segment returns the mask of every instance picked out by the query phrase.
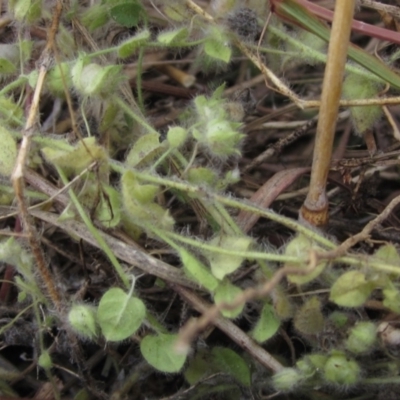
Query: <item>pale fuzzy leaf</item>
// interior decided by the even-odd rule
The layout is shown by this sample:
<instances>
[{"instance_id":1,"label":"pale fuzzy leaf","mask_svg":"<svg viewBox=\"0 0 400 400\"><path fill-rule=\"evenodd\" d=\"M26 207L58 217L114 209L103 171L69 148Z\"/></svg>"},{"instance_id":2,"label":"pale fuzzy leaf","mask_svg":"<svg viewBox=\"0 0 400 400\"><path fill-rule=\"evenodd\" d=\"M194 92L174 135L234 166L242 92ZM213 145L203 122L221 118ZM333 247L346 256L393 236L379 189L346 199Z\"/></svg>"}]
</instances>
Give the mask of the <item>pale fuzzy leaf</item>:
<instances>
[{"instance_id":1,"label":"pale fuzzy leaf","mask_svg":"<svg viewBox=\"0 0 400 400\"><path fill-rule=\"evenodd\" d=\"M297 257L301 260L302 259L306 260L308 258L310 250L313 249L318 250L318 248L310 239L303 235L299 234L292 239L286 246L284 254L287 256L292 256ZM299 285L307 283L313 280L321 274L328 262L321 262L315 267L313 271L305 275L303 274L292 274L287 276L287 279L291 282ZM285 263L285 267L297 268L300 271L308 268L310 266L306 263L302 264L295 264Z\"/></svg>"},{"instance_id":2,"label":"pale fuzzy leaf","mask_svg":"<svg viewBox=\"0 0 400 400\"><path fill-rule=\"evenodd\" d=\"M151 133L143 136L138 139L133 146L129 152L126 158L126 165L131 167L135 167L141 165L151 162L162 151L162 147L159 141L159 134L155 133Z\"/></svg>"},{"instance_id":3,"label":"pale fuzzy leaf","mask_svg":"<svg viewBox=\"0 0 400 400\"><path fill-rule=\"evenodd\" d=\"M367 281L364 273L357 271L348 271L339 277L333 285L330 294L330 300L340 306L347 307L359 307L368 299L374 287L372 283Z\"/></svg>"},{"instance_id":4,"label":"pale fuzzy leaf","mask_svg":"<svg viewBox=\"0 0 400 400\"><path fill-rule=\"evenodd\" d=\"M214 300L215 304L224 303L230 303L236 299L242 292L242 290L236 286L231 284L228 280L220 283L215 291L214 296ZM231 318L235 318L243 311L244 304L243 304L232 310L222 310L221 312L224 317Z\"/></svg>"},{"instance_id":5,"label":"pale fuzzy leaf","mask_svg":"<svg viewBox=\"0 0 400 400\"><path fill-rule=\"evenodd\" d=\"M227 275L237 270L243 262L244 258L234 255L215 253L209 253L208 257L213 275L220 280L221 280ZM237 237L231 236L217 236L211 240L209 244L218 247L229 250L232 249L244 252L248 249L252 241L251 238L244 236Z\"/></svg>"}]
</instances>

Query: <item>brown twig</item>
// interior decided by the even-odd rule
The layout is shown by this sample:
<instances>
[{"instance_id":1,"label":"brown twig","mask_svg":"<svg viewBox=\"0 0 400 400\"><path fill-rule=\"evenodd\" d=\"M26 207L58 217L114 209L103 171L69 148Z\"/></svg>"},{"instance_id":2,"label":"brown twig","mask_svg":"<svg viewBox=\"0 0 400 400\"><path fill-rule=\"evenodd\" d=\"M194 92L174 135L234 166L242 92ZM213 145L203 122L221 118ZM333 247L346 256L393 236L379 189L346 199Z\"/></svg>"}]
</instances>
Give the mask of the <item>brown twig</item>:
<instances>
[{"instance_id":1,"label":"brown twig","mask_svg":"<svg viewBox=\"0 0 400 400\"><path fill-rule=\"evenodd\" d=\"M350 237L334 250L321 253L318 253L317 256L320 259L332 259L337 258L343 255L352 247L361 241L365 240L369 238L370 234L375 227L383 222L392 212L396 206L400 204L400 195L393 199L379 215L368 223L359 233Z\"/></svg>"},{"instance_id":2,"label":"brown twig","mask_svg":"<svg viewBox=\"0 0 400 400\"><path fill-rule=\"evenodd\" d=\"M43 252L41 248L38 234L30 219L26 201L24 194L24 176L26 164L29 155L29 151L38 116L40 98L46 74L52 64L53 57L52 56L61 15L63 8L63 2L59 0L56 3L46 45L39 62L39 71L38 78L24 130L22 131L23 136L15 166L12 176L12 181L23 227L28 236L28 241L36 262L38 270L48 293L53 303L57 310L61 311L61 296L57 289L46 263Z\"/></svg>"},{"instance_id":3,"label":"brown twig","mask_svg":"<svg viewBox=\"0 0 400 400\"><path fill-rule=\"evenodd\" d=\"M238 340L230 330L240 329L233 324L227 330L227 324L223 325L224 329L220 326L222 318L219 313L224 310L232 310L242 305L251 300L265 297L273 290L286 275L291 274L295 274L306 275L313 271L317 265L317 257L314 251L310 251L310 262L308 267L300 270L298 268L288 267L281 268L263 285L258 287L246 289L231 302L221 302L210 307L205 305L206 303L202 300L197 298L195 294L186 289L178 287L174 284L174 289L196 308L203 315L196 320L192 319L184 326L180 332L178 341L177 348L186 351L195 337L211 323L218 327L234 340L238 343ZM273 365L263 364L274 371L277 371ZM243 342L239 342L243 346Z\"/></svg>"}]
</instances>

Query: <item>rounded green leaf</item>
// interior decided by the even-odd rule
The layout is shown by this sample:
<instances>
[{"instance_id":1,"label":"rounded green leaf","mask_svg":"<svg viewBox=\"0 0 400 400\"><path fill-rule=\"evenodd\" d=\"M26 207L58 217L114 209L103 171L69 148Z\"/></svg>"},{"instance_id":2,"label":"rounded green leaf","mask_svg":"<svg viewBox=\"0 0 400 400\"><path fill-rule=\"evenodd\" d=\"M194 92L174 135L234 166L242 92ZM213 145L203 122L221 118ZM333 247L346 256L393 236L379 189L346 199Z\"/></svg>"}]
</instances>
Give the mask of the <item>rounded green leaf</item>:
<instances>
[{"instance_id":1,"label":"rounded green leaf","mask_svg":"<svg viewBox=\"0 0 400 400\"><path fill-rule=\"evenodd\" d=\"M156 336L148 335L141 341L140 346L141 353L148 363L158 370L164 372L172 373L180 371L186 360L186 354L179 354L174 347L178 337L176 334L160 334Z\"/></svg>"},{"instance_id":2,"label":"rounded green leaf","mask_svg":"<svg viewBox=\"0 0 400 400\"><path fill-rule=\"evenodd\" d=\"M233 285L228 281L224 281L219 284L214 294L214 301L217 305L220 303L230 303L234 301L242 292L242 290L234 285ZM228 318L235 318L243 311L244 304L243 304L231 310L221 310L222 315Z\"/></svg>"},{"instance_id":3,"label":"rounded green leaf","mask_svg":"<svg viewBox=\"0 0 400 400\"><path fill-rule=\"evenodd\" d=\"M377 328L375 324L370 321L361 321L354 326L350 331L350 334L346 341L345 345L348 350L352 352L357 354L366 352L371 350L377 338Z\"/></svg>"},{"instance_id":4,"label":"rounded green leaf","mask_svg":"<svg viewBox=\"0 0 400 400\"><path fill-rule=\"evenodd\" d=\"M287 256L291 256L298 257L300 261L302 259L306 260L308 256L311 249L318 249L309 238L301 234L299 234L292 239L286 246L284 254ZM314 270L307 274L291 274L286 277L291 282L299 285L307 283L313 280L318 276L319 276L324 269L327 263L326 262L322 262L316 266ZM308 263L304 262L304 264L294 264L286 263L284 267L298 268L300 272L305 269L309 267Z\"/></svg>"},{"instance_id":5,"label":"rounded green leaf","mask_svg":"<svg viewBox=\"0 0 400 400\"><path fill-rule=\"evenodd\" d=\"M96 314L94 307L84 304L76 304L78 305L73 305L71 309L68 314L68 320L75 332L84 337L90 339L95 339L97 335L97 331Z\"/></svg>"},{"instance_id":6,"label":"rounded green leaf","mask_svg":"<svg viewBox=\"0 0 400 400\"><path fill-rule=\"evenodd\" d=\"M159 135L158 133L151 133L141 136L135 143L129 152L126 158L126 164L131 167L143 166L143 164L148 163L154 159L162 150L162 145L160 144Z\"/></svg>"},{"instance_id":7,"label":"rounded green leaf","mask_svg":"<svg viewBox=\"0 0 400 400\"><path fill-rule=\"evenodd\" d=\"M360 368L356 361L347 358L344 353L336 352L330 356L326 363L324 367L324 375L326 380L331 383L335 383L339 385L351 385L357 383L360 376Z\"/></svg>"},{"instance_id":8,"label":"rounded green leaf","mask_svg":"<svg viewBox=\"0 0 400 400\"><path fill-rule=\"evenodd\" d=\"M17 155L17 148L15 140L11 134L4 126L0 125L0 144L1 142L0 151L0 174L4 176L11 176L13 170Z\"/></svg>"},{"instance_id":9,"label":"rounded green leaf","mask_svg":"<svg viewBox=\"0 0 400 400\"><path fill-rule=\"evenodd\" d=\"M113 19L119 24L125 27L130 28L134 27L134 26L138 25L139 21L145 16L143 7L135 1L136 2L128 2L116 5L110 9L110 14Z\"/></svg>"},{"instance_id":10,"label":"rounded green leaf","mask_svg":"<svg viewBox=\"0 0 400 400\"><path fill-rule=\"evenodd\" d=\"M256 325L252 331L251 335L256 341L260 343L264 342L274 336L278 330L280 326L280 321L277 317L275 313L274 308L271 304L266 303L263 307L260 317Z\"/></svg>"},{"instance_id":11,"label":"rounded green leaf","mask_svg":"<svg viewBox=\"0 0 400 400\"><path fill-rule=\"evenodd\" d=\"M97 314L97 319L103 334L107 341L120 341L127 338L136 332L145 317L146 311L145 305L140 299L132 297L119 288L111 288L102 297L99 304Z\"/></svg>"},{"instance_id":12,"label":"rounded green leaf","mask_svg":"<svg viewBox=\"0 0 400 400\"><path fill-rule=\"evenodd\" d=\"M373 284L365 279L365 274L359 271L348 271L339 277L333 285L331 289L330 300L340 306L347 307L359 307L365 302L370 295L373 289Z\"/></svg>"},{"instance_id":13,"label":"rounded green leaf","mask_svg":"<svg viewBox=\"0 0 400 400\"><path fill-rule=\"evenodd\" d=\"M228 274L232 273L240 267L244 259L245 258L235 255L224 254L218 253L210 253L208 257L213 275L220 280L221 280ZM229 250L232 249L245 252L249 247L252 241L251 238L244 236L237 237L231 236L217 236L210 241L210 245Z\"/></svg>"},{"instance_id":14,"label":"rounded green leaf","mask_svg":"<svg viewBox=\"0 0 400 400\"><path fill-rule=\"evenodd\" d=\"M43 369L47 370L51 369L53 365L51 357L48 351L46 350L42 352L38 359L38 366L42 367Z\"/></svg>"}]
</instances>

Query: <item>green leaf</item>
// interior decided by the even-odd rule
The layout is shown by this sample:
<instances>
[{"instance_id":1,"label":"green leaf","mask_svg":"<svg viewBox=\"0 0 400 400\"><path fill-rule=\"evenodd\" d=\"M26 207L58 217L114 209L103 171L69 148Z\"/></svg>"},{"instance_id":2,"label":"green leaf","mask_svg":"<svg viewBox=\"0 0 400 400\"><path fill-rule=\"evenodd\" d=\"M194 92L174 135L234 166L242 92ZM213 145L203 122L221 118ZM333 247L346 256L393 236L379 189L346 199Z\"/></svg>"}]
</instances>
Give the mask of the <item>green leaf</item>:
<instances>
[{"instance_id":1,"label":"green leaf","mask_svg":"<svg viewBox=\"0 0 400 400\"><path fill-rule=\"evenodd\" d=\"M339 277L333 285L330 294L330 300L340 306L347 307L359 307L367 300L375 286L366 280L365 274L359 271L348 271Z\"/></svg>"},{"instance_id":2,"label":"green leaf","mask_svg":"<svg viewBox=\"0 0 400 400\"><path fill-rule=\"evenodd\" d=\"M52 360L50 354L48 353L50 352L46 350L42 352L38 359L38 366L39 366L44 369L47 370L51 369L53 366Z\"/></svg>"},{"instance_id":3,"label":"green leaf","mask_svg":"<svg viewBox=\"0 0 400 400\"><path fill-rule=\"evenodd\" d=\"M80 335L85 338L94 340L96 338L97 334L96 312L95 308L89 305L85 304L74 304L71 308L68 314L68 320L74 330Z\"/></svg>"},{"instance_id":4,"label":"green leaf","mask_svg":"<svg viewBox=\"0 0 400 400\"><path fill-rule=\"evenodd\" d=\"M167 134L167 138L168 142L172 148L178 148L183 145L187 138L188 134L187 130L179 126L175 126L173 127L169 127L168 133Z\"/></svg>"},{"instance_id":5,"label":"green leaf","mask_svg":"<svg viewBox=\"0 0 400 400\"><path fill-rule=\"evenodd\" d=\"M240 383L246 386L250 386L251 382L251 374L248 366L244 359L231 349L219 347L214 347L210 353L210 349L199 349L196 353L195 357L191 360L189 365L184 374L185 378L190 385L194 385L203 378L219 372L225 373L230 375Z\"/></svg>"},{"instance_id":6,"label":"green leaf","mask_svg":"<svg viewBox=\"0 0 400 400\"><path fill-rule=\"evenodd\" d=\"M102 161L108 159L104 148L98 145L95 137L88 137L83 139L73 148L69 151L48 147L42 149L42 152L47 161L52 163L58 167L62 168L65 172L69 174L73 173L77 174L81 172L90 165L93 161Z\"/></svg>"},{"instance_id":7,"label":"green leaf","mask_svg":"<svg viewBox=\"0 0 400 400\"><path fill-rule=\"evenodd\" d=\"M217 305L220 303L232 303L236 298L238 296L242 293L242 290L236 286L231 284L229 281L224 281L219 284L215 291L214 296L214 301ZM244 304L239 306L232 310L222 310L221 312L224 317L231 318L235 318L243 311Z\"/></svg>"},{"instance_id":8,"label":"green leaf","mask_svg":"<svg viewBox=\"0 0 400 400\"><path fill-rule=\"evenodd\" d=\"M391 281L388 281L382 292L384 297L383 304L384 306L397 313L400 314L400 292Z\"/></svg>"},{"instance_id":9,"label":"green leaf","mask_svg":"<svg viewBox=\"0 0 400 400\"><path fill-rule=\"evenodd\" d=\"M119 224L121 217L121 204L120 193L109 185L102 184L103 191L101 194L101 200L99 205L96 209L96 213L95 214L100 223L107 228L111 228L116 226Z\"/></svg>"},{"instance_id":10,"label":"green leaf","mask_svg":"<svg viewBox=\"0 0 400 400\"><path fill-rule=\"evenodd\" d=\"M190 360L189 365L186 369L184 373L185 379L190 385L194 385L204 377L211 375L217 372L216 366L214 362L214 357L208 348L199 348L194 357Z\"/></svg>"},{"instance_id":11,"label":"green leaf","mask_svg":"<svg viewBox=\"0 0 400 400\"><path fill-rule=\"evenodd\" d=\"M186 360L186 354L181 354L176 351L174 347L179 335L175 334L158 334L157 336L149 335L142 339L140 346L141 353L148 363L158 370L163 372L172 373L177 372L181 370Z\"/></svg>"},{"instance_id":12,"label":"green leaf","mask_svg":"<svg viewBox=\"0 0 400 400\"><path fill-rule=\"evenodd\" d=\"M205 41L204 46L204 50L207 55L213 59L220 60L228 64L231 58L232 51L228 44L213 37L208 37Z\"/></svg>"},{"instance_id":13,"label":"green leaf","mask_svg":"<svg viewBox=\"0 0 400 400\"><path fill-rule=\"evenodd\" d=\"M222 372L228 373L232 376L239 382L244 385L249 387L251 384L251 375L249 367L243 358L234 351L228 348L214 347L211 352L214 357L217 368Z\"/></svg>"},{"instance_id":14,"label":"green leaf","mask_svg":"<svg viewBox=\"0 0 400 400\"><path fill-rule=\"evenodd\" d=\"M177 45L183 43L185 43L189 33L187 28L186 27L182 27L171 31L165 32L161 32L157 37L157 41L165 45L170 45L174 44Z\"/></svg>"},{"instance_id":15,"label":"green leaf","mask_svg":"<svg viewBox=\"0 0 400 400\"><path fill-rule=\"evenodd\" d=\"M241 265L244 259L245 258L235 255L224 254L218 253L210 253L208 257L213 275L220 280L221 280L227 275L237 270ZM252 241L250 237L242 236L236 237L223 235L225 236L218 236L212 239L209 243L214 246L222 248L227 250L232 249L236 251L246 251L249 247Z\"/></svg>"},{"instance_id":16,"label":"green leaf","mask_svg":"<svg viewBox=\"0 0 400 400\"><path fill-rule=\"evenodd\" d=\"M0 150L0 175L7 176L8 178L12 174L16 160L17 156L17 148L16 143L13 137L9 131L2 125L0 125L0 141L1 145Z\"/></svg>"},{"instance_id":17,"label":"green leaf","mask_svg":"<svg viewBox=\"0 0 400 400\"><path fill-rule=\"evenodd\" d=\"M276 334L279 328L281 323L279 319L276 315L273 307L271 304L265 303L261 312L260 318L251 333L251 335L257 342L262 343L269 339Z\"/></svg>"},{"instance_id":18,"label":"green leaf","mask_svg":"<svg viewBox=\"0 0 400 400\"><path fill-rule=\"evenodd\" d=\"M190 253L186 250L180 247L179 252L184 268L185 273L193 280L207 289L212 293L218 286L218 281L211 273L204 264L203 264Z\"/></svg>"},{"instance_id":19,"label":"green leaf","mask_svg":"<svg viewBox=\"0 0 400 400\"><path fill-rule=\"evenodd\" d=\"M294 325L297 330L301 333L305 335L316 335L322 331L324 327L324 319L323 315L321 311L321 303L318 297L313 296L305 302L297 312L294 318Z\"/></svg>"},{"instance_id":20,"label":"green leaf","mask_svg":"<svg viewBox=\"0 0 400 400\"><path fill-rule=\"evenodd\" d=\"M100 301L97 312L97 319L103 334L107 341L120 341L126 339L136 332L144 320L146 312L146 308L144 304L140 299L131 297L131 295L126 293L121 288L111 288L103 295Z\"/></svg>"},{"instance_id":21,"label":"green leaf","mask_svg":"<svg viewBox=\"0 0 400 400\"><path fill-rule=\"evenodd\" d=\"M18 105L11 99L7 97L0 96L0 115L4 117L6 121L4 122L8 122L14 124L12 125L18 124L18 125L22 123L23 112L22 108Z\"/></svg>"},{"instance_id":22,"label":"green leaf","mask_svg":"<svg viewBox=\"0 0 400 400\"><path fill-rule=\"evenodd\" d=\"M155 133L151 133L141 136L135 143L129 152L126 158L126 165L131 167L135 167L142 166L149 163L158 155L162 152L162 146L159 141L159 134Z\"/></svg>"},{"instance_id":23,"label":"green leaf","mask_svg":"<svg viewBox=\"0 0 400 400\"><path fill-rule=\"evenodd\" d=\"M393 265L400 265L400 256L398 251L396 247L392 244L386 244L382 246L374 253L374 258L376 258L384 262L385 263Z\"/></svg>"},{"instance_id":24,"label":"green leaf","mask_svg":"<svg viewBox=\"0 0 400 400\"><path fill-rule=\"evenodd\" d=\"M318 247L308 238L304 234L299 234L292 239L286 246L284 254L287 256L292 256L296 257L301 260L302 259L306 260L308 258L310 250L314 249L318 250ZM307 283L313 280L321 274L328 262L322 262L316 266L314 270L307 274L292 274L287 276L288 281L299 285ZM300 264L295 264L285 263L285 267L298 268L300 273L300 271L308 268L309 267L308 263Z\"/></svg>"},{"instance_id":25,"label":"green leaf","mask_svg":"<svg viewBox=\"0 0 400 400\"><path fill-rule=\"evenodd\" d=\"M8 60L4 58L0 58L0 74L11 74L16 72L16 67L13 63Z\"/></svg>"},{"instance_id":26,"label":"green leaf","mask_svg":"<svg viewBox=\"0 0 400 400\"><path fill-rule=\"evenodd\" d=\"M122 176L121 180L122 186L122 198L124 207L126 211L136 224L146 229L152 225L167 230L172 230L174 225L174 220L170 215L169 211L164 209L159 205L154 202L154 198L159 189L157 186L153 185L140 184L132 171L126 171Z\"/></svg>"},{"instance_id":27,"label":"green leaf","mask_svg":"<svg viewBox=\"0 0 400 400\"><path fill-rule=\"evenodd\" d=\"M146 29L137 33L133 36L121 43L118 47L118 57L122 58L126 58L132 55L138 48L142 46L148 42L151 36L150 31Z\"/></svg>"},{"instance_id":28,"label":"green leaf","mask_svg":"<svg viewBox=\"0 0 400 400\"><path fill-rule=\"evenodd\" d=\"M109 18L108 9L105 4L91 4L91 6L86 9L83 13L80 18L81 23L91 32L95 31L94 30L103 26L108 22Z\"/></svg>"},{"instance_id":29,"label":"green leaf","mask_svg":"<svg viewBox=\"0 0 400 400\"><path fill-rule=\"evenodd\" d=\"M109 11L112 18L119 24L125 27L130 28L137 26L140 21L145 18L145 12L142 6L135 2L128 2L122 3L111 7Z\"/></svg>"},{"instance_id":30,"label":"green leaf","mask_svg":"<svg viewBox=\"0 0 400 400\"><path fill-rule=\"evenodd\" d=\"M355 74L349 74L343 82L343 88L342 92L345 99L367 99L377 97L382 89L382 85L378 85L374 82L367 78L359 76ZM381 106L377 105L378 106L352 107L349 108L355 129L357 133L362 134L367 130L372 128L374 123L382 116L383 111Z\"/></svg>"}]
</instances>

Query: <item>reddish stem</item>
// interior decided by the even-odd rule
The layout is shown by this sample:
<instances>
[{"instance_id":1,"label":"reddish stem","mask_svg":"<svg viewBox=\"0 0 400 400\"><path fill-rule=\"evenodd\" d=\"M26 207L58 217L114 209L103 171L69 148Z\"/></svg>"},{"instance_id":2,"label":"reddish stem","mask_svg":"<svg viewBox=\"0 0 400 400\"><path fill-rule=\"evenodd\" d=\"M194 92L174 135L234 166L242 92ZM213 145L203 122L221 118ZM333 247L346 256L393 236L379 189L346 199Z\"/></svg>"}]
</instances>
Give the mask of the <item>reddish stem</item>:
<instances>
[{"instance_id":1,"label":"reddish stem","mask_svg":"<svg viewBox=\"0 0 400 400\"><path fill-rule=\"evenodd\" d=\"M400 44L400 32L398 32L383 28L372 25L353 19L352 25L352 30L368 36L388 41L393 43ZM310 12L316 16L326 21L332 22L333 18L333 12L323 7L317 5L307 0L293 0L305 8ZM276 13L280 17L286 20L289 20L287 18L279 13L279 8L278 4L286 1L284 0L270 0L271 4L271 11ZM296 22L291 20L290 22Z\"/></svg>"}]
</instances>

